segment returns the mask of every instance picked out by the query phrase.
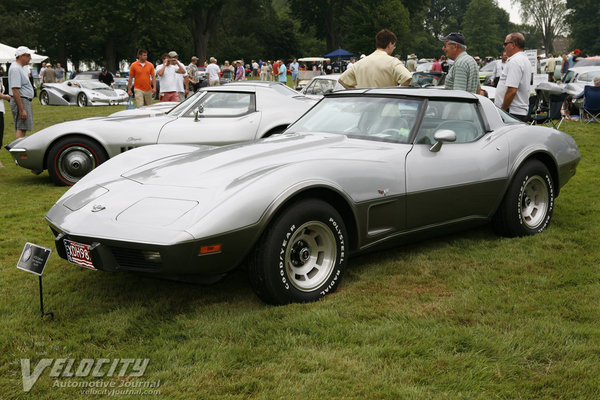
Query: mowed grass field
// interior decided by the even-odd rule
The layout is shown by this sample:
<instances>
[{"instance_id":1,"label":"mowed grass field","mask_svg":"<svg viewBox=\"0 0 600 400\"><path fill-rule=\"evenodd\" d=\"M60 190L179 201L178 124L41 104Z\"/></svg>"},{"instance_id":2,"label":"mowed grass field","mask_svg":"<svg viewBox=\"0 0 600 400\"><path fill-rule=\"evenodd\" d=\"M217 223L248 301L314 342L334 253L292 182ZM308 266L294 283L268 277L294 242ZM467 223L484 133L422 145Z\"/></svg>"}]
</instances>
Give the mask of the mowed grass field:
<instances>
[{"instance_id":1,"label":"mowed grass field","mask_svg":"<svg viewBox=\"0 0 600 400\"><path fill-rule=\"evenodd\" d=\"M43 218L48 210L67 188L53 186L46 172L37 176L15 165L5 150L0 151L0 228L0 399L64 399L109 397L106 393L84 394L77 384L93 382L116 385L116 390L151 382L159 386L150 392L120 392L116 398L217 399L600 399L600 180L600 126L568 122L566 128L579 144L582 158L577 174L556 199L553 219L547 231L532 237L508 239L496 236L489 226L351 259L345 278L337 292L316 303L272 307L258 301L243 272L233 273L217 284L204 286L153 279L126 273L114 274L87 270L70 264L53 252L44 274L45 309L55 313L54 321L40 321L37 277L15 268L26 241L54 249L53 237ZM23 391L21 359L31 359L31 371L41 359L75 359L75 368L85 359L108 359L149 358L143 377L52 377L48 367L28 394ZM41 107L36 99L34 103L35 130L66 120L111 114L116 107ZM10 115L5 115L4 145L15 138Z\"/></svg>"}]
</instances>

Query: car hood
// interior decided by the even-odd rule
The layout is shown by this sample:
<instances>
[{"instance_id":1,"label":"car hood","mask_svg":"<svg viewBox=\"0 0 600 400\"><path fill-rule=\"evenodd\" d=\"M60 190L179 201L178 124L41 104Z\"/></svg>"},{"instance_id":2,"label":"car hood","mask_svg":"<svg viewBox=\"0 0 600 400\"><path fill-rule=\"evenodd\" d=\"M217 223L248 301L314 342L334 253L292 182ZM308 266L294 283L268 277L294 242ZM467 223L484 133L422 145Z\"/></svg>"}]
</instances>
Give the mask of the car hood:
<instances>
[{"instance_id":1,"label":"car hood","mask_svg":"<svg viewBox=\"0 0 600 400\"><path fill-rule=\"evenodd\" d=\"M303 182L326 182L339 190L346 185L338 181L356 182L367 172L369 182L389 180L389 169L375 154L392 147L388 143L348 138L344 135L324 134L289 134L250 143L211 148L188 145L152 145L133 150L113 158L90 173L68 191L49 211L46 218L55 228L73 235L167 244L234 230L257 223L266 208L284 192ZM239 198L245 199L240 207ZM348 169L349 159L353 167Z\"/></svg>"},{"instance_id":2,"label":"car hood","mask_svg":"<svg viewBox=\"0 0 600 400\"><path fill-rule=\"evenodd\" d=\"M175 155L159 159L124 172L121 176L143 185L173 186L202 188L220 186L225 183L229 186L273 170L294 164L324 160L361 160L371 162L368 148L378 149L385 147L384 143L364 140L350 139L343 135L329 134L290 134L251 143L244 143Z\"/></svg>"}]
</instances>

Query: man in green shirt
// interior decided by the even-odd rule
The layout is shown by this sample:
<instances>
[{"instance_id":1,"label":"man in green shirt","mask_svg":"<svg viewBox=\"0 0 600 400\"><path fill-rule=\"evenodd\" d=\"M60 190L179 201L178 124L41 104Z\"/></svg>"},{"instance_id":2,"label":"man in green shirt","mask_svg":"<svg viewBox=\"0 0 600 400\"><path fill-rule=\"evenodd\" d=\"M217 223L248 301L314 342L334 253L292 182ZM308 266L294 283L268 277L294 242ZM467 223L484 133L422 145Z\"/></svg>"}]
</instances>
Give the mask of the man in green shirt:
<instances>
[{"instance_id":1,"label":"man in green shirt","mask_svg":"<svg viewBox=\"0 0 600 400\"><path fill-rule=\"evenodd\" d=\"M476 60L466 52L467 47L465 37L460 33L453 32L444 37L440 37L440 40L444 42L442 49L448 58L454 60L454 64L451 67L445 80L445 89L464 90L473 93L482 94L486 93L480 88L479 77L479 70Z\"/></svg>"}]
</instances>

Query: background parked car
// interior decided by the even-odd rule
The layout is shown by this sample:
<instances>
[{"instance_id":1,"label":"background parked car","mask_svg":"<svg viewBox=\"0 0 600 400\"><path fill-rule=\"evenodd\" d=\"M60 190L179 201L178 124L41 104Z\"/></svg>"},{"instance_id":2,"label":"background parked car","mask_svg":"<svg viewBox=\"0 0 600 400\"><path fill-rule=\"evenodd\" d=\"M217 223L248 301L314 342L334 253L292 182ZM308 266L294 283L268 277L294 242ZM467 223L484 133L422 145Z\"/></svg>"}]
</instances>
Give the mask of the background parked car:
<instances>
[{"instance_id":1,"label":"background parked car","mask_svg":"<svg viewBox=\"0 0 600 400\"><path fill-rule=\"evenodd\" d=\"M74 79L59 83L47 83L42 86L39 93L39 100L42 105L76 105L80 107L102 105L116 105L123 104L128 100L128 95L124 90L114 89L103 83L97 80L89 79Z\"/></svg>"},{"instance_id":2,"label":"background parked car","mask_svg":"<svg viewBox=\"0 0 600 400\"><path fill-rule=\"evenodd\" d=\"M221 86L204 88L165 114L152 116L142 115L91 118L57 124L15 141L6 146L18 165L39 173L46 169L56 185L72 185L107 159L136 147L159 143L183 143L221 145L253 140L280 133L317 102L278 82L243 81Z\"/></svg>"}]
</instances>

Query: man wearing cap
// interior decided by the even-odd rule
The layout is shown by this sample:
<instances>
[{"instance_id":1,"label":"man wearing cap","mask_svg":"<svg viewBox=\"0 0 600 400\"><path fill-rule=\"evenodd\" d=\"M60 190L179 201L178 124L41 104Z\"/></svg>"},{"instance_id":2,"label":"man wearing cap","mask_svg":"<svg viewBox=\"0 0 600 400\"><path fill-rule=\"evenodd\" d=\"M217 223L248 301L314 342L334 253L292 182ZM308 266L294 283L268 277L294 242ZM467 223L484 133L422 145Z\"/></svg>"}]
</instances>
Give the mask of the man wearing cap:
<instances>
[{"instance_id":1,"label":"man wearing cap","mask_svg":"<svg viewBox=\"0 0 600 400\"><path fill-rule=\"evenodd\" d=\"M412 77L410 73L399 59L391 56L396 46L397 38L395 34L387 29L382 29L376 36L376 50L368 56L361 59L355 63L353 67L346 70L339 78L339 83L347 89L359 88L390 87L399 85L408 86Z\"/></svg>"},{"instance_id":2,"label":"man wearing cap","mask_svg":"<svg viewBox=\"0 0 600 400\"><path fill-rule=\"evenodd\" d=\"M162 102L180 102L178 93L180 89L179 85L179 81L186 72L185 68L170 54L178 54L174 52L170 52L168 55L163 54L163 62L156 70L160 80L160 87L159 100Z\"/></svg>"},{"instance_id":3,"label":"man wearing cap","mask_svg":"<svg viewBox=\"0 0 600 400\"><path fill-rule=\"evenodd\" d=\"M19 46L15 52L16 62L12 63L9 69L8 78L11 98L10 105L16 131L16 137L17 139L25 136L27 131L33 130L33 115L31 101L34 95L34 90L29 79L27 66L31 59L31 50L24 46Z\"/></svg>"},{"instance_id":4,"label":"man wearing cap","mask_svg":"<svg viewBox=\"0 0 600 400\"><path fill-rule=\"evenodd\" d=\"M52 66L51 63L46 63L46 67L41 76L42 83L56 83L57 76L56 71Z\"/></svg>"},{"instance_id":5,"label":"man wearing cap","mask_svg":"<svg viewBox=\"0 0 600 400\"><path fill-rule=\"evenodd\" d=\"M98 78L99 81L109 86L113 87L114 83L114 78L112 74L113 73L108 72L106 68L104 66L101 70L101 73Z\"/></svg>"},{"instance_id":6,"label":"man wearing cap","mask_svg":"<svg viewBox=\"0 0 600 400\"><path fill-rule=\"evenodd\" d=\"M137 106L149 105L152 104L152 97L156 92L156 85L155 70L153 64L147 60L147 51L143 49L138 49L138 60L131 64L129 73L128 86L128 92L129 96L135 95L136 103Z\"/></svg>"},{"instance_id":7,"label":"man wearing cap","mask_svg":"<svg viewBox=\"0 0 600 400\"><path fill-rule=\"evenodd\" d=\"M581 51L578 49L576 49L572 51L568 58L568 61L569 69L574 67L574 65L578 60L581 54Z\"/></svg>"},{"instance_id":8,"label":"man wearing cap","mask_svg":"<svg viewBox=\"0 0 600 400\"><path fill-rule=\"evenodd\" d=\"M186 97L189 92L188 87L189 80L187 73L184 72L183 74L177 73L176 76L177 91L178 97L178 101L183 101ZM185 67L178 59L178 52L172 51L167 54L171 57L173 65L181 67L185 72Z\"/></svg>"},{"instance_id":9,"label":"man wearing cap","mask_svg":"<svg viewBox=\"0 0 600 400\"><path fill-rule=\"evenodd\" d=\"M408 56L408 59L406 64L406 68L407 68L409 72L416 72L417 64L417 58L416 54L413 53Z\"/></svg>"},{"instance_id":10,"label":"man wearing cap","mask_svg":"<svg viewBox=\"0 0 600 400\"><path fill-rule=\"evenodd\" d=\"M217 65L217 61L214 57L210 57L210 63L206 68L206 74L208 75L209 81L209 85L211 86L215 86L220 85L220 74L221 70L219 66Z\"/></svg>"},{"instance_id":11,"label":"man wearing cap","mask_svg":"<svg viewBox=\"0 0 600 400\"><path fill-rule=\"evenodd\" d=\"M473 93L479 93L481 90L479 86L479 69L476 60L466 52L467 47L465 38L461 33L453 32L444 37L440 37L440 40L444 42L442 49L448 58L454 60L454 65L450 68L445 81L445 89L464 90Z\"/></svg>"},{"instance_id":12,"label":"man wearing cap","mask_svg":"<svg viewBox=\"0 0 600 400\"><path fill-rule=\"evenodd\" d=\"M528 113L531 76L531 64L528 58L523 51L525 46L525 37L520 33L516 32L506 36L505 41L503 45L509 58L504 69L501 74L496 91L495 104L498 107L508 112L516 118L526 123L529 118Z\"/></svg>"}]
</instances>

